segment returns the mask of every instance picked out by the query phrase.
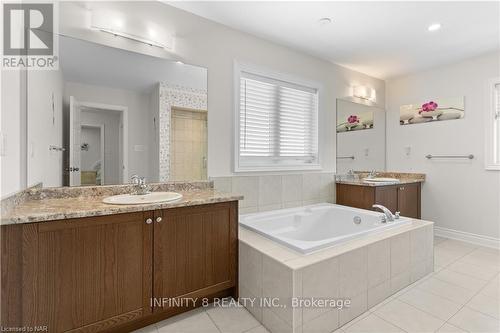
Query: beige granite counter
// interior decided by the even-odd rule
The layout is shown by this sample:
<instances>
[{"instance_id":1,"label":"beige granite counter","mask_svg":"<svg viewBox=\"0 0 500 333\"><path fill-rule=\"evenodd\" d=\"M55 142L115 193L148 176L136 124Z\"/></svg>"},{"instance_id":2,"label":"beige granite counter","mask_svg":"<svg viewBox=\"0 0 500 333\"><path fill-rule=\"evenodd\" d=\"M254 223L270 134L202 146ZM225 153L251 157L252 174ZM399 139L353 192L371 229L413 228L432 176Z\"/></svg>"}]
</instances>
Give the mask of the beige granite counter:
<instances>
[{"instance_id":1,"label":"beige granite counter","mask_svg":"<svg viewBox=\"0 0 500 333\"><path fill-rule=\"evenodd\" d=\"M344 176L336 178L336 183L341 184L353 185L364 186L383 186L403 184L420 183L425 182L425 174L417 173L409 173L387 172L378 172L376 177L393 178L398 179L398 182L384 183L377 183L367 182L362 179L367 177L369 173L367 172L355 172L355 177L349 178L351 177Z\"/></svg>"},{"instance_id":2,"label":"beige granite counter","mask_svg":"<svg viewBox=\"0 0 500 333\"><path fill-rule=\"evenodd\" d=\"M219 192L208 186L199 188L187 188L181 189L175 188L176 192L180 193L184 196L179 200L172 202L136 205L114 205L102 203L102 199L111 194L106 191L104 196L102 190L96 196L86 195L76 196L68 195L65 198L53 193L49 195L37 193L29 195L27 199L16 203L13 207L6 211L2 211L1 224L3 225L21 223L28 223L86 217L109 215L123 213L191 206L240 200L243 198L241 195ZM75 189L63 189L60 191L78 191ZM86 189L80 188L81 192ZM48 190L50 191L57 192L56 190Z\"/></svg>"}]
</instances>

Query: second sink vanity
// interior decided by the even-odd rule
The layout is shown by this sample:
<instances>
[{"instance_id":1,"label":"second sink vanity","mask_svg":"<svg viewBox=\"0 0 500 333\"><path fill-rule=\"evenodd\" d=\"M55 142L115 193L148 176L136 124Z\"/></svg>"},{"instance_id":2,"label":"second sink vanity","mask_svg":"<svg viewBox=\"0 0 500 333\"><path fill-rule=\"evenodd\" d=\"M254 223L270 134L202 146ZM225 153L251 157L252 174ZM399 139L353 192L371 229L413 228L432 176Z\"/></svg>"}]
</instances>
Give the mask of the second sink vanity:
<instances>
[{"instance_id":1,"label":"second sink vanity","mask_svg":"<svg viewBox=\"0 0 500 333\"><path fill-rule=\"evenodd\" d=\"M395 173L379 173L376 177L392 178L397 181L383 182L374 182L367 178L368 173L360 172L353 175L337 177L336 183L337 203L342 205L371 210L373 205L377 204L385 206L392 212L399 212L402 216L421 219L421 185L425 180L425 175L421 174Z\"/></svg>"},{"instance_id":2,"label":"second sink vanity","mask_svg":"<svg viewBox=\"0 0 500 333\"><path fill-rule=\"evenodd\" d=\"M237 298L238 204L239 196L215 192L209 182L152 184L152 190L173 191L181 193L183 198L174 202L133 205L109 205L102 202L103 197L131 192L131 185L79 188L30 189L4 203L2 221L2 327L47 326L49 332L69 332L129 331L166 318L200 305L203 298L232 296ZM184 300L183 306L173 306L173 300ZM191 302L197 298L197 305Z\"/></svg>"}]
</instances>

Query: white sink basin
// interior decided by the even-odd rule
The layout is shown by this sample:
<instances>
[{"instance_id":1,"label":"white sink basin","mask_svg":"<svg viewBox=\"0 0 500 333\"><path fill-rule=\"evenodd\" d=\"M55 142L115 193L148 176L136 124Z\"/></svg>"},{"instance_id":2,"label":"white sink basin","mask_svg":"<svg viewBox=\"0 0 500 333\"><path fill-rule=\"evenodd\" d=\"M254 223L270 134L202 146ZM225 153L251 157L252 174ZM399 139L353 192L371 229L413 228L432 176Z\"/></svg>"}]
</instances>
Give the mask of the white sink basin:
<instances>
[{"instance_id":1,"label":"white sink basin","mask_svg":"<svg viewBox=\"0 0 500 333\"><path fill-rule=\"evenodd\" d=\"M399 180L395 178L379 177L375 177L373 178L364 178L363 180L364 182L375 183L399 183Z\"/></svg>"},{"instance_id":2,"label":"white sink basin","mask_svg":"<svg viewBox=\"0 0 500 333\"><path fill-rule=\"evenodd\" d=\"M145 204L167 202L174 201L182 198L181 194L173 192L153 192L143 195L127 194L121 195L117 195L104 198L102 201L107 204L124 205Z\"/></svg>"}]
</instances>

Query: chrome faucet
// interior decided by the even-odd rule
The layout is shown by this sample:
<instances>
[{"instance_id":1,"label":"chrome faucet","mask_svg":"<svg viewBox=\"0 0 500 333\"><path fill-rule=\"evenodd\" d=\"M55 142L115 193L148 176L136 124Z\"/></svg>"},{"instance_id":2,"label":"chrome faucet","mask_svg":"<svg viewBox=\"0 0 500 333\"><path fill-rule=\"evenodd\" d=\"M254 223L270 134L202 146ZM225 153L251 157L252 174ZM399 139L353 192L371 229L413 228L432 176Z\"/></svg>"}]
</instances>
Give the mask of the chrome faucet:
<instances>
[{"instance_id":1,"label":"chrome faucet","mask_svg":"<svg viewBox=\"0 0 500 333\"><path fill-rule=\"evenodd\" d=\"M372 170L372 172L371 170L366 178L375 178L377 176L377 172L374 170Z\"/></svg>"},{"instance_id":2,"label":"chrome faucet","mask_svg":"<svg viewBox=\"0 0 500 333\"><path fill-rule=\"evenodd\" d=\"M382 205L376 204L375 204L371 207L380 209L384 214L382 217L382 223L386 223L387 221L392 222L395 220L393 219L399 219L400 214L399 212L395 212L394 216L389 209Z\"/></svg>"},{"instance_id":3,"label":"chrome faucet","mask_svg":"<svg viewBox=\"0 0 500 333\"><path fill-rule=\"evenodd\" d=\"M135 185L135 190L134 194L139 195L144 195L150 193L149 188L149 187L146 183L146 179L145 177L141 177L135 174L131 176L132 184Z\"/></svg>"}]
</instances>

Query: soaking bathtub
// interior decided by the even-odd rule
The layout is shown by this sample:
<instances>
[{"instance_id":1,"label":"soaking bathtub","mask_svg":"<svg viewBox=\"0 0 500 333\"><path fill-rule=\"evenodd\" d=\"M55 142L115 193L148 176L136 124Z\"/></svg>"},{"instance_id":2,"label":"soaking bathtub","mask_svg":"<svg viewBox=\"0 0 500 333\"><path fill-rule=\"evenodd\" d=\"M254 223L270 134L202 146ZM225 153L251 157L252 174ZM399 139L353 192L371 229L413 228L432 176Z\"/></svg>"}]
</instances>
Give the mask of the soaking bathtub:
<instances>
[{"instance_id":1,"label":"soaking bathtub","mask_svg":"<svg viewBox=\"0 0 500 333\"><path fill-rule=\"evenodd\" d=\"M383 213L333 204L324 203L296 208L278 210L274 211L250 214L240 216L240 225L261 235L284 245L292 249L305 254L342 243L366 235L381 232L410 222L411 218L401 217L391 222L381 223Z\"/></svg>"}]
</instances>

